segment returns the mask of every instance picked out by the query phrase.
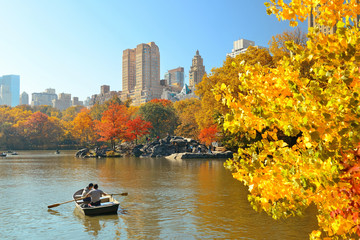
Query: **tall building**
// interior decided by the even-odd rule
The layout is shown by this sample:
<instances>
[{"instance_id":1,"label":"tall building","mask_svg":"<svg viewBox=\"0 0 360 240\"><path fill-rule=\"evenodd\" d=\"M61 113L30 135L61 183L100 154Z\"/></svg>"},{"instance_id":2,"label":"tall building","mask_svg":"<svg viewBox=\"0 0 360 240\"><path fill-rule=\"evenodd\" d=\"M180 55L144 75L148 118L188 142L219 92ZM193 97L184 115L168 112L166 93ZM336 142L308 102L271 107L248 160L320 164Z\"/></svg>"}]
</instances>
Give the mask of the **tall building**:
<instances>
[{"instance_id":1,"label":"tall building","mask_svg":"<svg viewBox=\"0 0 360 240\"><path fill-rule=\"evenodd\" d=\"M0 78L0 104L3 105L7 105L13 107L19 105L20 95L20 76L18 75L5 75L1 77Z\"/></svg>"},{"instance_id":2,"label":"tall building","mask_svg":"<svg viewBox=\"0 0 360 240\"><path fill-rule=\"evenodd\" d=\"M164 77L167 82L168 85L171 86L177 86L181 88L184 86L184 68L182 67L178 67L178 68L170 70L167 72L166 72Z\"/></svg>"},{"instance_id":3,"label":"tall building","mask_svg":"<svg viewBox=\"0 0 360 240\"><path fill-rule=\"evenodd\" d=\"M316 22L316 16L319 10L318 11L319 6L314 9L311 9L311 11L310 15L308 19L308 28L313 27L318 27L320 31L321 32L325 34L325 35L332 34L336 33L336 25L335 25L332 27L321 25L317 23Z\"/></svg>"},{"instance_id":4,"label":"tall building","mask_svg":"<svg viewBox=\"0 0 360 240\"><path fill-rule=\"evenodd\" d=\"M227 56L233 57L233 58L242 53L245 53L250 46L262 49L267 47L257 46L256 46L254 41L244 39L240 39L233 42L233 47L232 52L227 54Z\"/></svg>"},{"instance_id":5,"label":"tall building","mask_svg":"<svg viewBox=\"0 0 360 240\"><path fill-rule=\"evenodd\" d=\"M83 101L79 101L79 98L77 97L73 97L72 103L71 101L72 106L83 106L83 104L84 106Z\"/></svg>"},{"instance_id":6,"label":"tall building","mask_svg":"<svg viewBox=\"0 0 360 240\"><path fill-rule=\"evenodd\" d=\"M29 105L29 95L25 92L23 92L20 96L20 105Z\"/></svg>"},{"instance_id":7,"label":"tall building","mask_svg":"<svg viewBox=\"0 0 360 240\"><path fill-rule=\"evenodd\" d=\"M194 89L197 84L202 81L202 79L206 72L205 71L205 67L203 64L203 60L201 56L200 57L199 52L197 49L196 54L192 60L192 66L190 67L189 76L189 87L193 89Z\"/></svg>"},{"instance_id":8,"label":"tall building","mask_svg":"<svg viewBox=\"0 0 360 240\"><path fill-rule=\"evenodd\" d=\"M59 109L61 111L65 110L71 106L71 94L61 93L60 93L57 99L52 100L52 103L53 107Z\"/></svg>"},{"instance_id":9,"label":"tall building","mask_svg":"<svg viewBox=\"0 0 360 240\"><path fill-rule=\"evenodd\" d=\"M136 56L136 49L127 49L123 51L122 70L122 91L125 92L132 92L135 90L135 86L136 80L135 82L136 74L136 66L135 62Z\"/></svg>"},{"instance_id":10,"label":"tall building","mask_svg":"<svg viewBox=\"0 0 360 240\"><path fill-rule=\"evenodd\" d=\"M36 93L32 93L32 97L31 106L47 105L52 106L54 106L53 105L52 101L58 99L58 97L55 92L55 89L53 89L49 88L44 91L46 92Z\"/></svg>"},{"instance_id":11,"label":"tall building","mask_svg":"<svg viewBox=\"0 0 360 240\"><path fill-rule=\"evenodd\" d=\"M158 46L153 42L146 44L139 44L135 49L128 49L123 51L123 77L122 75L123 83L122 100L131 97L135 106L145 103L155 98L160 98L162 90L160 83L160 54Z\"/></svg>"},{"instance_id":12,"label":"tall building","mask_svg":"<svg viewBox=\"0 0 360 240\"><path fill-rule=\"evenodd\" d=\"M92 95L90 99L85 100L84 105L87 106L92 106L96 104L103 104L107 101L112 99L112 98L121 96L121 92L114 91L110 91L110 86L108 85L102 85L100 89L100 94L96 94Z\"/></svg>"}]
</instances>

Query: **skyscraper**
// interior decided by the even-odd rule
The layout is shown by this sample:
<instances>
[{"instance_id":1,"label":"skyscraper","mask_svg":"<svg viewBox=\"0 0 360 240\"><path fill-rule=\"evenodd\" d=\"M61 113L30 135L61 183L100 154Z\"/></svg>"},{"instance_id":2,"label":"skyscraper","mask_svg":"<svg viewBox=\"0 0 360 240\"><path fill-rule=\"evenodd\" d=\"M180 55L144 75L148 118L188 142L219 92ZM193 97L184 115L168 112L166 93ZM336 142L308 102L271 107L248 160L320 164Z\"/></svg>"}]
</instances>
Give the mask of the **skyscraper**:
<instances>
[{"instance_id":1,"label":"skyscraper","mask_svg":"<svg viewBox=\"0 0 360 240\"><path fill-rule=\"evenodd\" d=\"M176 86L182 88L184 85L184 68L182 67L178 67L178 68L170 70L166 73L165 74L164 78L166 79L169 86Z\"/></svg>"},{"instance_id":2,"label":"skyscraper","mask_svg":"<svg viewBox=\"0 0 360 240\"><path fill-rule=\"evenodd\" d=\"M195 88L196 85L200 82L201 82L203 77L206 72L205 71L205 67L203 64L203 60L201 56L200 57L199 52L197 49L196 54L192 60L192 66L190 67L189 76L189 84L190 88Z\"/></svg>"},{"instance_id":3,"label":"skyscraper","mask_svg":"<svg viewBox=\"0 0 360 240\"><path fill-rule=\"evenodd\" d=\"M1 77L0 78L0 104L9 106L14 107L18 105L19 105L20 95L20 76L18 75L5 75Z\"/></svg>"},{"instance_id":4,"label":"skyscraper","mask_svg":"<svg viewBox=\"0 0 360 240\"><path fill-rule=\"evenodd\" d=\"M128 49L123 51L123 73L122 77L123 81L123 91L122 100L126 99L128 97L132 97L134 105L139 105L147 102L155 98L160 98L162 89L160 85L160 55L158 46L153 42L146 44L140 44L134 49Z\"/></svg>"},{"instance_id":5,"label":"skyscraper","mask_svg":"<svg viewBox=\"0 0 360 240\"><path fill-rule=\"evenodd\" d=\"M125 92L133 92L135 88L135 86L136 80L135 82L136 74L136 68L135 61L136 57L135 53L135 49L127 49L123 51L122 70L122 91Z\"/></svg>"},{"instance_id":6,"label":"skyscraper","mask_svg":"<svg viewBox=\"0 0 360 240\"><path fill-rule=\"evenodd\" d=\"M20 96L20 105L29 105L29 95L25 92L23 92Z\"/></svg>"},{"instance_id":7,"label":"skyscraper","mask_svg":"<svg viewBox=\"0 0 360 240\"><path fill-rule=\"evenodd\" d=\"M320 31L326 35L330 34L334 34L336 31L336 25L335 25L332 27L327 26L316 23L316 16L319 10L318 10L320 5L314 9L312 7L310 15L308 19L308 28L313 27L318 27Z\"/></svg>"},{"instance_id":8,"label":"skyscraper","mask_svg":"<svg viewBox=\"0 0 360 240\"><path fill-rule=\"evenodd\" d=\"M49 88L44 91L46 92L36 93L32 93L32 97L31 106L47 105L52 106L52 101L58 99L58 97L55 92L55 89L53 89Z\"/></svg>"},{"instance_id":9,"label":"skyscraper","mask_svg":"<svg viewBox=\"0 0 360 240\"><path fill-rule=\"evenodd\" d=\"M233 42L233 47L232 52L226 55L234 58L238 55L246 52L247 50L250 46L260 49L266 49L266 47L259 46L255 45L255 42L253 41L248 40L244 39L240 39Z\"/></svg>"}]
</instances>

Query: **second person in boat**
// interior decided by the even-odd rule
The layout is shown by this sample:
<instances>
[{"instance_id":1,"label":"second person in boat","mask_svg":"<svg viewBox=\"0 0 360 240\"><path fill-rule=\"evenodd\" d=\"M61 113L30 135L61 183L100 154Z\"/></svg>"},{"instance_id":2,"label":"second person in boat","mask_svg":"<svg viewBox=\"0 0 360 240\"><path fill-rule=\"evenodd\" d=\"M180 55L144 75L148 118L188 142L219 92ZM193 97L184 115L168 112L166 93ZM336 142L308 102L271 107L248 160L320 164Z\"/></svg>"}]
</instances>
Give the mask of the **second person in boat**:
<instances>
[{"instance_id":1,"label":"second person in boat","mask_svg":"<svg viewBox=\"0 0 360 240\"><path fill-rule=\"evenodd\" d=\"M87 197L91 197L91 201L90 205L93 206L100 206L101 201L100 199L102 196L109 195L102 191L103 190L98 189L98 184L95 184L93 189L85 196Z\"/></svg>"}]
</instances>

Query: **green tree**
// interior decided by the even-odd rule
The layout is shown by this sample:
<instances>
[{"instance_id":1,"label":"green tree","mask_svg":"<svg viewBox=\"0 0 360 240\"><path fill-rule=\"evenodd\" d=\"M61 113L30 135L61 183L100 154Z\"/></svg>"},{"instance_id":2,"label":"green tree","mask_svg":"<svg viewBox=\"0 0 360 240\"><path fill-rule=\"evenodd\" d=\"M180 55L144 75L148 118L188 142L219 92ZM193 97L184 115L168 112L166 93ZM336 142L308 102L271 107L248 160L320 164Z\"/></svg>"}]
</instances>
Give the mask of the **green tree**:
<instances>
[{"instance_id":1,"label":"green tree","mask_svg":"<svg viewBox=\"0 0 360 240\"><path fill-rule=\"evenodd\" d=\"M140 106L139 113L145 121L151 122L153 127L151 130L151 135L154 137L158 136L163 137L169 134L173 135L175 130L178 125L178 117L174 108L171 102L169 104L161 102L148 102Z\"/></svg>"}]
</instances>

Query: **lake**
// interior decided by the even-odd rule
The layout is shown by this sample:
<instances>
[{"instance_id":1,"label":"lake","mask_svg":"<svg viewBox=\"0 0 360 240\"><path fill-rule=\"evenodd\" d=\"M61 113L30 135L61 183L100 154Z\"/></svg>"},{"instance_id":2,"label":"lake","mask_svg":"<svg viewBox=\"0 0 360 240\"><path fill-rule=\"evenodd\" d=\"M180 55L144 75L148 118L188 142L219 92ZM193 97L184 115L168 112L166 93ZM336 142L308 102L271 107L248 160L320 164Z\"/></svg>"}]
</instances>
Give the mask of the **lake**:
<instances>
[{"instance_id":1,"label":"lake","mask_svg":"<svg viewBox=\"0 0 360 240\"><path fill-rule=\"evenodd\" d=\"M144 158L126 157L122 158L82 159L74 158L74 151L63 151L57 155L52 151L18 151L19 155L0 158L0 200L1 204L0 227L0 239L166 239L283 239L292 240L307 239L312 230L317 228L316 209L309 209L305 216L276 221L264 213L255 212L247 199L248 189L240 182L232 178L231 173L223 167L224 160L191 160L173 161L162 158ZM86 186L89 182L98 183L100 189L108 193L117 193L128 192L128 196L115 196L121 207L117 215L111 215L91 217L83 216L75 207L73 201L48 210L48 205L72 200L73 193Z\"/></svg>"}]
</instances>

